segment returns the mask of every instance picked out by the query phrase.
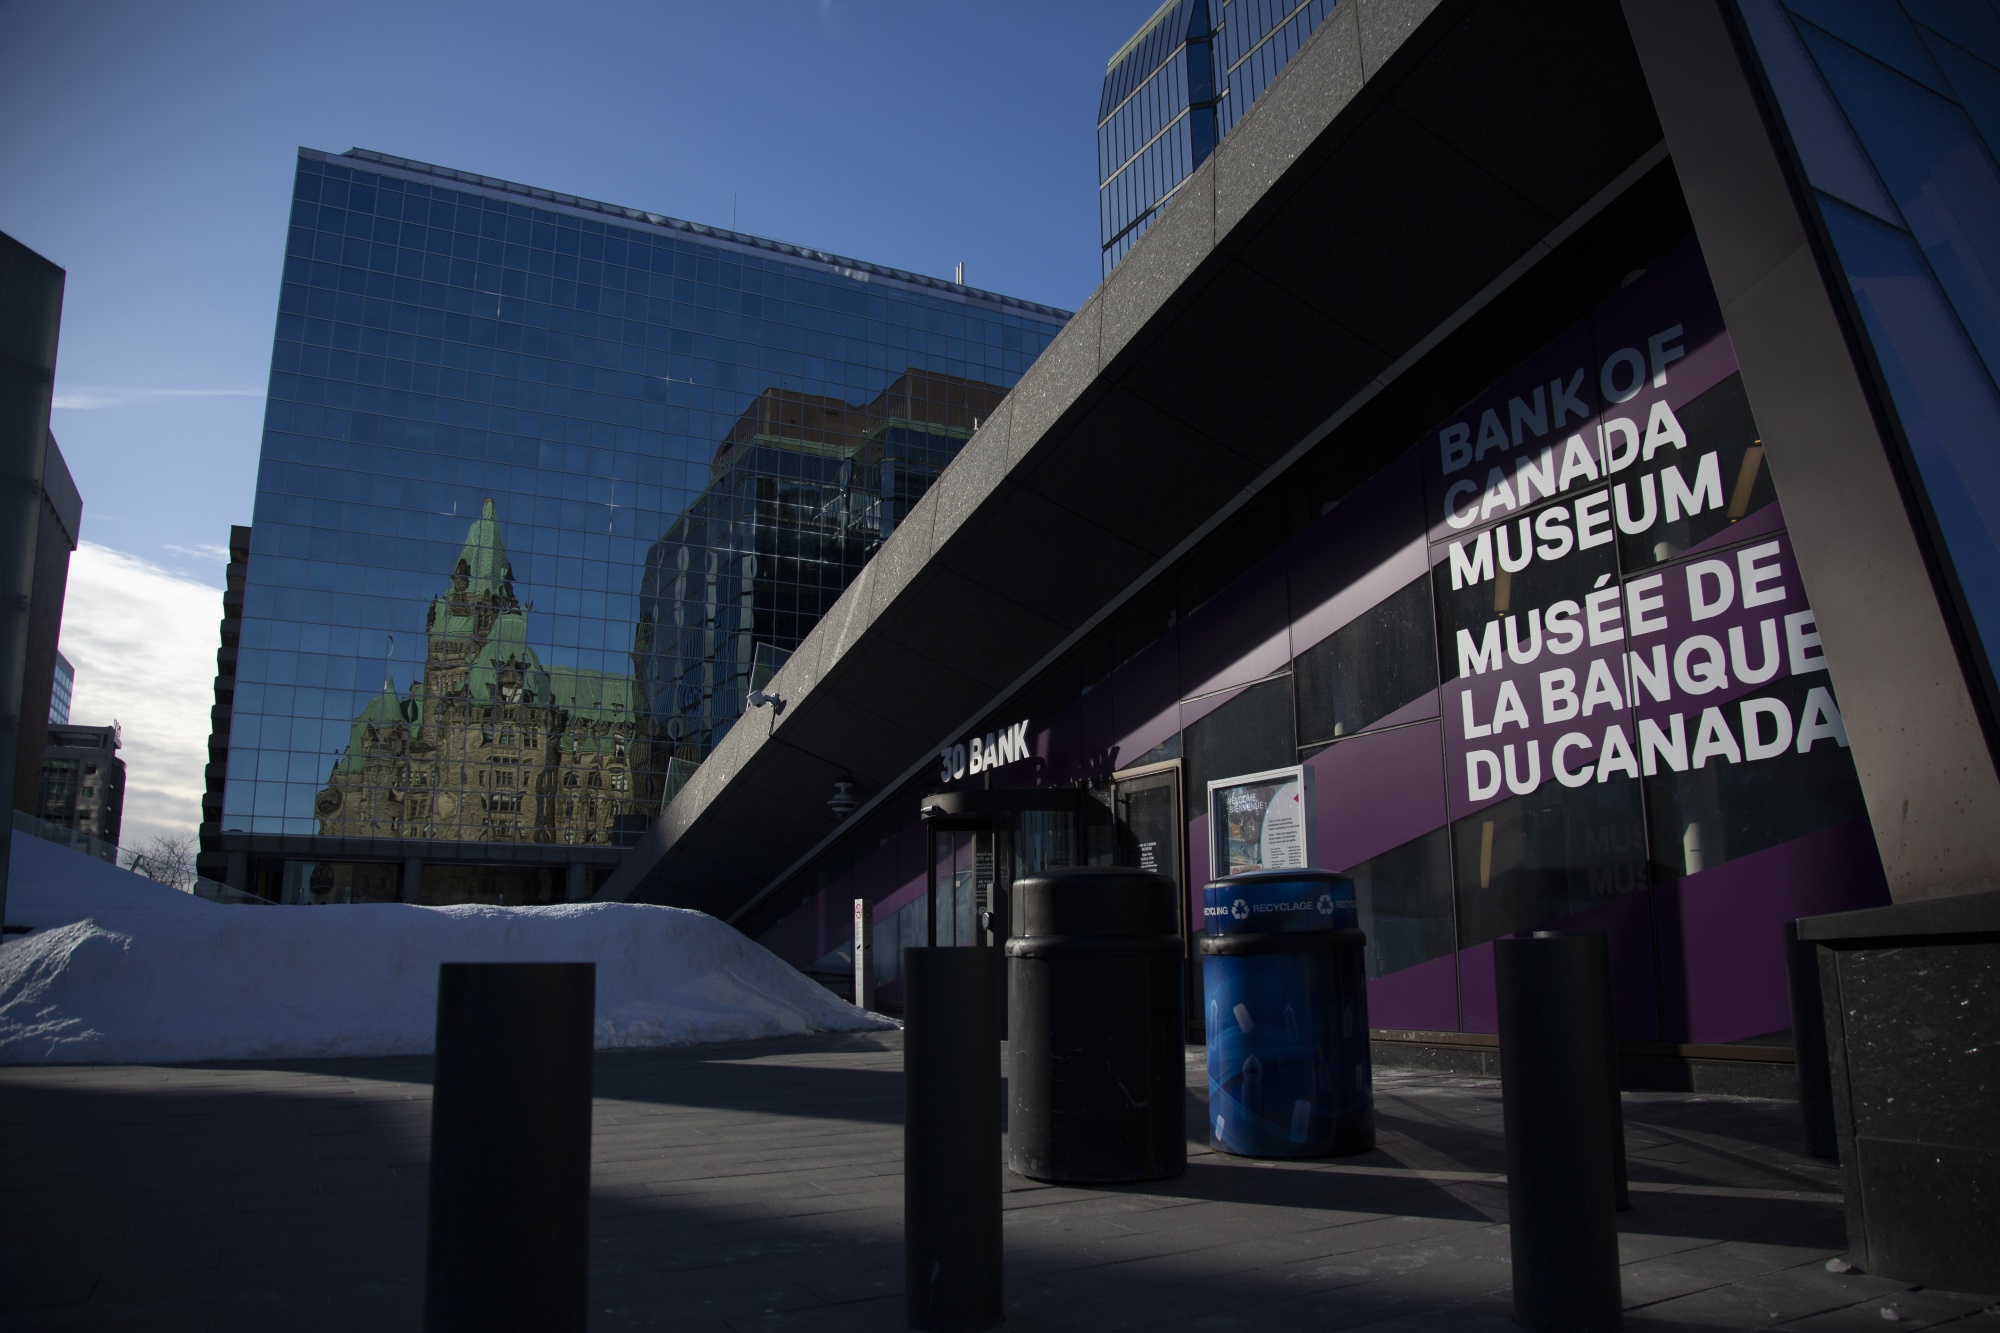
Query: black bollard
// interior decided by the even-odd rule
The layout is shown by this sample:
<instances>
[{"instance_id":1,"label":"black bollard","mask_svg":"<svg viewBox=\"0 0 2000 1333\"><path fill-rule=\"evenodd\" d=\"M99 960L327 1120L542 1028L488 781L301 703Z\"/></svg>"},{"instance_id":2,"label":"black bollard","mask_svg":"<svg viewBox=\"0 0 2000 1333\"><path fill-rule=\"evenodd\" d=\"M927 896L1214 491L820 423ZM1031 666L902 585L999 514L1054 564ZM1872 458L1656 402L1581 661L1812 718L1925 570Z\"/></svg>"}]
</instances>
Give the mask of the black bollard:
<instances>
[{"instance_id":1,"label":"black bollard","mask_svg":"<svg viewBox=\"0 0 2000 1333\"><path fill-rule=\"evenodd\" d=\"M1536 938L1576 937L1588 940L1596 961L1591 965L1592 981L1588 998L1583 1001L1604 1014L1608 1094L1612 1131L1615 1209L1622 1212L1630 1209L1627 1159L1622 1114L1622 1104L1612 996L1608 936L1602 929L1581 931L1534 931Z\"/></svg>"},{"instance_id":2,"label":"black bollard","mask_svg":"<svg viewBox=\"0 0 2000 1333\"><path fill-rule=\"evenodd\" d=\"M1611 1014L1603 979L1604 941L1587 933L1545 932L1495 941L1515 1322L1539 1333L1598 1333L1619 1328L1623 1321L1615 1213L1614 1124L1606 1091L1611 1082Z\"/></svg>"},{"instance_id":3,"label":"black bollard","mask_svg":"<svg viewBox=\"0 0 2000 1333\"><path fill-rule=\"evenodd\" d=\"M992 1328L1004 1322L1001 1209L1001 1099L997 996L1000 982L997 950L985 947L917 947L903 951L905 1030L905 1304L907 1326L932 1333L964 1333Z\"/></svg>"},{"instance_id":4,"label":"black bollard","mask_svg":"<svg viewBox=\"0 0 2000 1333\"><path fill-rule=\"evenodd\" d=\"M427 1333L582 1330L586 1325L595 966L590 963L448 963L440 965L430 1161L424 1324Z\"/></svg>"},{"instance_id":5,"label":"black bollard","mask_svg":"<svg viewBox=\"0 0 2000 1333\"><path fill-rule=\"evenodd\" d=\"M1816 944L1800 940L1796 921L1783 925L1801 1121L1808 1152L1813 1156L1834 1160L1838 1155L1830 1065Z\"/></svg>"}]
</instances>

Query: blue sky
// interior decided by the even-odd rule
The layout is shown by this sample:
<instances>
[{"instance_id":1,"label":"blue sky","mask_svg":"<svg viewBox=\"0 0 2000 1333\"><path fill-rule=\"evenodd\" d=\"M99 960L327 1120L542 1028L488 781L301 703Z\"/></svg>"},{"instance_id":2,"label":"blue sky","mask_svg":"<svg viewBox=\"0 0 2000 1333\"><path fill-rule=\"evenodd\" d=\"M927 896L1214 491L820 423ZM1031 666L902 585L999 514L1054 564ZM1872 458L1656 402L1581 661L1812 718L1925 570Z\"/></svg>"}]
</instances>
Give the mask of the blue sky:
<instances>
[{"instance_id":1,"label":"blue sky","mask_svg":"<svg viewBox=\"0 0 2000 1333\"><path fill-rule=\"evenodd\" d=\"M28 3L0 0L0 227L69 270L53 424L85 497L85 538L217 587L227 526L249 516L295 149L361 146L701 221L739 229L945 277L960 260L975 285L1074 309L1098 282L1094 120L1104 61L1154 8L1153 0L962 4L851 0L541 5Z\"/></svg>"},{"instance_id":2,"label":"blue sky","mask_svg":"<svg viewBox=\"0 0 2000 1333\"><path fill-rule=\"evenodd\" d=\"M371 149L750 232L943 277L961 260L973 285L1074 309L1098 283L1094 119L1105 60L1155 8L1156 0L1030 3L864 0L711 0L707 3L437 4L351 0L329 4L0 0L0 228L68 270L53 427L84 495L83 546L72 561L61 646L77 667L74 721L124 724L127 847L198 822L227 528L250 517L296 147Z\"/></svg>"}]
</instances>

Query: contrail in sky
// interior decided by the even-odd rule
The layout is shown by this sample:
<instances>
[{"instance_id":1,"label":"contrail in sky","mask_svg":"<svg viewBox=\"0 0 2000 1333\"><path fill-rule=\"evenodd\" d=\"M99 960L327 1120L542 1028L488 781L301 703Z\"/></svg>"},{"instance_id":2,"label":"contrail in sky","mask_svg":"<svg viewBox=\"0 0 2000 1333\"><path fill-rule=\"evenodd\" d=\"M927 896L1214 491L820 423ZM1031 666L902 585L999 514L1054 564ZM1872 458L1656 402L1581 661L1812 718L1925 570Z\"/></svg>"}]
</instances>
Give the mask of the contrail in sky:
<instances>
[{"instance_id":1,"label":"contrail in sky","mask_svg":"<svg viewBox=\"0 0 2000 1333\"><path fill-rule=\"evenodd\" d=\"M264 397L263 391L251 389L208 389L140 388L108 386L75 386L56 390L52 406L57 409L84 410L132 406L165 399L197 397Z\"/></svg>"}]
</instances>

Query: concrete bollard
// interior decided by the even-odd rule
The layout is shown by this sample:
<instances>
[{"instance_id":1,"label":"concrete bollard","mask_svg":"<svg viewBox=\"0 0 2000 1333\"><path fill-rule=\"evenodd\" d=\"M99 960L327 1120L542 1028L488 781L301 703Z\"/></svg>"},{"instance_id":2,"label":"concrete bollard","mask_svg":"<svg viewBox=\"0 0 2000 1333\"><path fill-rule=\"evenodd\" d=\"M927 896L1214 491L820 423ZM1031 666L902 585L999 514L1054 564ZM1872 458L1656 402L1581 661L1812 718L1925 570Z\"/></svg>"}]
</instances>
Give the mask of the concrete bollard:
<instances>
[{"instance_id":1,"label":"concrete bollard","mask_svg":"<svg viewBox=\"0 0 2000 1333\"><path fill-rule=\"evenodd\" d=\"M1539 1333L1603 1333L1623 1325L1616 1223L1615 1121L1606 1092L1613 1078L1611 1015L1601 933L1542 932L1530 937L1501 938L1494 943L1498 998L1515 1322Z\"/></svg>"},{"instance_id":2,"label":"concrete bollard","mask_svg":"<svg viewBox=\"0 0 2000 1333\"><path fill-rule=\"evenodd\" d=\"M587 1312L588 1228L595 968L591 963L447 963L440 966L430 1160L424 1319L426 1333L528 1333L585 1329Z\"/></svg>"},{"instance_id":3,"label":"concrete bollard","mask_svg":"<svg viewBox=\"0 0 2000 1333\"><path fill-rule=\"evenodd\" d=\"M999 985L998 951L983 947L919 947L904 950L905 1020L905 1304L907 1326L930 1333L964 1333L993 1328L1004 1322L1003 1253L1001 1219L1001 1096L996 996Z\"/></svg>"}]
</instances>

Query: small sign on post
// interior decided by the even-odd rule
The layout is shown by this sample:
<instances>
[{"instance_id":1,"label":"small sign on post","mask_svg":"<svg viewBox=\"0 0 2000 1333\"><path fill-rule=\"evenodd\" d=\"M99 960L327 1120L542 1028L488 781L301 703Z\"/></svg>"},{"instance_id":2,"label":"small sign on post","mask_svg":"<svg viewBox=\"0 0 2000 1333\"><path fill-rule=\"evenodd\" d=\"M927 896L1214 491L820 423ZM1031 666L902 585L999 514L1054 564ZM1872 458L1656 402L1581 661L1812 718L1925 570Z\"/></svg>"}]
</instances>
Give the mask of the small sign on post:
<instances>
[{"instance_id":1,"label":"small sign on post","mask_svg":"<svg viewBox=\"0 0 2000 1333\"><path fill-rule=\"evenodd\" d=\"M866 899L856 898L854 902L853 933L854 982L853 1001L857 1007L866 1010L873 1010L875 1006L875 985L872 942L873 928L872 911Z\"/></svg>"}]
</instances>

